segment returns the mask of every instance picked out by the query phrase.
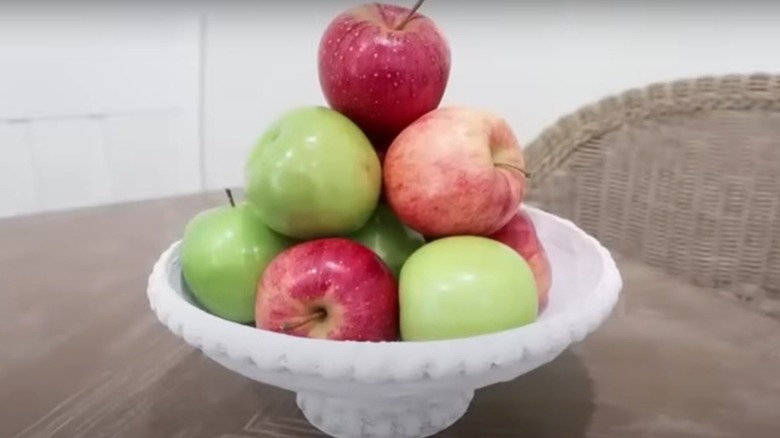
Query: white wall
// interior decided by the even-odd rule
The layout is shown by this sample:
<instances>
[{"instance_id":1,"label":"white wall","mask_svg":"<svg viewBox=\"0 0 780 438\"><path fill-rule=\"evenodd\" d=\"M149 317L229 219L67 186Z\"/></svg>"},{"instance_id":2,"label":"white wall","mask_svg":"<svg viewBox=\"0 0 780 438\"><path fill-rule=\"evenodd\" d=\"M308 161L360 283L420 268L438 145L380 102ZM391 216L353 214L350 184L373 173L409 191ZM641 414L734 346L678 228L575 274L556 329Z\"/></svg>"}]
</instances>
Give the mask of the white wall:
<instances>
[{"instance_id":1,"label":"white wall","mask_svg":"<svg viewBox=\"0 0 780 438\"><path fill-rule=\"evenodd\" d=\"M722 2L657 2L663 6L651 6L653 2L537 2L428 0L420 10L438 22L451 43L453 58L451 81L444 102L482 106L504 114L525 144L560 116L605 95L650 82L695 75L761 71L780 72L780 28L777 24L780 8L768 2L740 3L730 6ZM208 16L206 72L205 151L206 186L213 188L241 183L243 160L262 130L283 110L299 105L323 103L317 79L316 52L320 35L329 20L344 8L363 1L340 0L323 2L290 2L272 9L263 2L215 11Z\"/></svg>"},{"instance_id":2,"label":"white wall","mask_svg":"<svg viewBox=\"0 0 780 438\"><path fill-rule=\"evenodd\" d=\"M163 18L146 15L108 14L44 14L40 11L5 11L0 11L0 217L125 201L195 191L201 188L199 141L200 57L200 22L197 16L168 16Z\"/></svg>"},{"instance_id":3,"label":"white wall","mask_svg":"<svg viewBox=\"0 0 780 438\"><path fill-rule=\"evenodd\" d=\"M282 112L297 105L324 104L317 79L316 52L320 34L333 16L362 0L333 0L314 2L211 2L206 9L178 14L160 14L160 7L147 14L75 14L66 18L41 16L39 9L23 17L0 11L0 217L4 216L169 195L242 184L244 158L265 127ZM657 81L697 75L760 71L780 73L780 26L775 25L780 9L769 2L744 3L660 2L663 6L651 6L651 2L536 2L428 0L421 10L438 22L452 44L453 68L445 102L481 106L504 114L525 144L560 116L611 93Z\"/></svg>"}]
</instances>

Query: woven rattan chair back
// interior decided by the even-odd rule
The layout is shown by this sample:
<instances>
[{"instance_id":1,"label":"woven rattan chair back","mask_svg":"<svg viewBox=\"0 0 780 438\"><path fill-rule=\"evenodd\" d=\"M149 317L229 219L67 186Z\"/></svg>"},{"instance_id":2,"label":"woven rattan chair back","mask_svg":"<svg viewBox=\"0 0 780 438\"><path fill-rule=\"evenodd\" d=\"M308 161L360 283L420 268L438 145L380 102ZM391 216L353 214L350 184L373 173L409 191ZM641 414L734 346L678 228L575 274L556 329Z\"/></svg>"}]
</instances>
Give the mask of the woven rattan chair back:
<instances>
[{"instance_id":1,"label":"woven rattan chair back","mask_svg":"<svg viewBox=\"0 0 780 438\"><path fill-rule=\"evenodd\" d=\"M780 76L758 74L700 78L652 85L643 89L632 90L584 108L564 118L544 132L525 150L531 177L528 201L574 221L620 255L634 258L698 285L721 290L769 313L775 312L780 298Z\"/></svg>"}]
</instances>

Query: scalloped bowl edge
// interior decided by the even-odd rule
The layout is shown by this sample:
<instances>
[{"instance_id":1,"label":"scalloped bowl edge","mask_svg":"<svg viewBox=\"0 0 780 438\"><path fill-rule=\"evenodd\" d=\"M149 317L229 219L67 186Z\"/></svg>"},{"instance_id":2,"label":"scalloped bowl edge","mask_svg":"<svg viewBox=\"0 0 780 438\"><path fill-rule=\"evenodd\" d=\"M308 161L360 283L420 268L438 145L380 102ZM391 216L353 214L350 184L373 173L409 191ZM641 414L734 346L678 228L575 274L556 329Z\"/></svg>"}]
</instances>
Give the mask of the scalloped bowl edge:
<instances>
[{"instance_id":1,"label":"scalloped bowl edge","mask_svg":"<svg viewBox=\"0 0 780 438\"><path fill-rule=\"evenodd\" d=\"M171 244L155 263L148 281L147 295L150 306L162 324L186 342L232 370L268 383L278 384L273 375L288 374L320 380L357 384L412 384L433 381L477 377L493 371L491 378L476 378L472 384L475 388L510 379L552 360L573 343L581 341L600 326L615 307L623 284L621 276L610 252L595 239L567 220L527 205L525 209L537 226L544 225L547 235L540 231L540 239L547 248L551 233L569 234L562 241L570 239L597 256L601 269L596 277L586 305L569 306L548 316L544 314L534 323L518 328L485 335L452 340L417 342L358 342L321 340L289 336L227 321L211 314L190 303L183 295L174 273L180 271L178 252L180 240ZM550 307L555 299L556 274L554 266Z\"/></svg>"}]
</instances>

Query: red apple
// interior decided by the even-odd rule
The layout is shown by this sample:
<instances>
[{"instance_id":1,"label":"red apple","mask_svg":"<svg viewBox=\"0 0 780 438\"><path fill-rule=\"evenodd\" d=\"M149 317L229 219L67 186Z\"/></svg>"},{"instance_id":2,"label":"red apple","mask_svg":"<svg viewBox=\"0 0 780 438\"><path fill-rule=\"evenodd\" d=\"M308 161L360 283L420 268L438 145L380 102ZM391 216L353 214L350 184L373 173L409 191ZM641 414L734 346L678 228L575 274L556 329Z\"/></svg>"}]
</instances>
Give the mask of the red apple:
<instances>
[{"instance_id":1,"label":"red apple","mask_svg":"<svg viewBox=\"0 0 780 438\"><path fill-rule=\"evenodd\" d=\"M549 300L549 293L551 286L551 266L545 249L538 237L535 227L529 215L521 208L505 226L488 237L505 244L512 248L522 256L530 266L536 282L540 314L545 309Z\"/></svg>"},{"instance_id":2,"label":"red apple","mask_svg":"<svg viewBox=\"0 0 780 438\"><path fill-rule=\"evenodd\" d=\"M255 310L256 326L262 329L303 337L336 340L369 341L396 341L399 336L399 310L397 284L392 272L372 250L354 241L344 238L323 238L308 241L291 247L277 255L266 268L259 283Z\"/></svg>"},{"instance_id":3,"label":"red apple","mask_svg":"<svg viewBox=\"0 0 780 438\"><path fill-rule=\"evenodd\" d=\"M425 16L404 7L378 3L371 3L354 7L336 16L327 27L320 41L318 59L319 79L325 98L330 106L348 117L362 129L380 150L387 146L400 131L421 116L439 105L448 83L451 61L449 44L435 23Z\"/></svg>"},{"instance_id":4,"label":"red apple","mask_svg":"<svg viewBox=\"0 0 780 438\"><path fill-rule=\"evenodd\" d=\"M464 107L441 107L424 115L400 133L385 154L383 174L385 197L400 219L408 226L426 236L434 238L451 235L487 235L497 231L509 221L518 209L525 192L526 180L524 156L513 131L503 118L493 113Z\"/></svg>"}]
</instances>

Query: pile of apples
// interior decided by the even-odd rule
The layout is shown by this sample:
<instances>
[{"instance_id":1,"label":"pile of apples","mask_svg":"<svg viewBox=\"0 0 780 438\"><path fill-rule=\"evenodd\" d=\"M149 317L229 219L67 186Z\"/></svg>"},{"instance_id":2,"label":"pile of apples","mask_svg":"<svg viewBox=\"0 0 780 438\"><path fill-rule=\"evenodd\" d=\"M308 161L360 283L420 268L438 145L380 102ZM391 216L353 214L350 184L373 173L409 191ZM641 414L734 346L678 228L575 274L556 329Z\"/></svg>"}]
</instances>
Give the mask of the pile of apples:
<instances>
[{"instance_id":1,"label":"pile of apples","mask_svg":"<svg viewBox=\"0 0 780 438\"><path fill-rule=\"evenodd\" d=\"M497 332L533 323L546 308L551 280L550 262L522 203L527 179L522 151L513 132L504 119L493 113L463 106L439 106L448 83L451 61L449 44L433 20L417 12L420 2L412 8L372 3L349 9L333 19L322 37L319 49L319 79L328 106L303 106L286 111L266 129L250 153L245 166L245 201L236 203L228 190L229 203L197 214L186 227L180 250L184 284L202 308L222 319L288 335L342 341L418 341L452 339Z\"/></svg>"}]
</instances>

